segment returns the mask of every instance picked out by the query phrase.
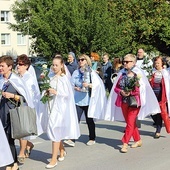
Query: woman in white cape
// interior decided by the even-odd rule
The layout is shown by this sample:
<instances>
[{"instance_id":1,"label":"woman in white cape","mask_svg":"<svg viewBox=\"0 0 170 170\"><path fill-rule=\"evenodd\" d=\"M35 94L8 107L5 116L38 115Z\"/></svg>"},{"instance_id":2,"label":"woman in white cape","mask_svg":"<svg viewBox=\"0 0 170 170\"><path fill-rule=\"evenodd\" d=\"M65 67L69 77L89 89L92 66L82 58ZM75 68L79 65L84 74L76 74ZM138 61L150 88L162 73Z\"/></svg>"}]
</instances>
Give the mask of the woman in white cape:
<instances>
[{"instance_id":1,"label":"woman in white cape","mask_svg":"<svg viewBox=\"0 0 170 170\"><path fill-rule=\"evenodd\" d=\"M38 113L38 105L40 98L40 92L37 80L34 73L33 75L32 73L33 71L30 74L30 71L28 71L31 63L27 55L23 54L17 57L17 65L16 67L18 74L25 84L25 86L27 89L30 95L32 102L33 100L34 107L36 111L37 115L36 119L37 127L37 131L38 135L42 134L43 133L42 128L40 124ZM18 156L18 160L20 163L24 163L24 161L25 157L29 157L30 153L34 146L33 143L28 140L30 140L34 139L38 136L29 136L27 137L22 138L24 139L20 139L20 151ZM33 68L31 69L33 70Z\"/></svg>"},{"instance_id":2,"label":"woman in white cape","mask_svg":"<svg viewBox=\"0 0 170 170\"><path fill-rule=\"evenodd\" d=\"M139 82L140 86L139 88L140 104L140 108L138 112L137 116L139 120L142 120L147 116L151 114L155 114L159 112L160 112L160 108L158 102L152 89L144 73L139 67L135 66L135 61L136 59L134 55L130 54L129 54L124 57L124 59L124 63L126 62L126 65L124 64L125 68L121 70L118 75L117 79L116 79L111 91L110 95L108 99L107 108L106 106L105 120L113 121L117 120L119 121L123 121L125 120L122 112L122 108L117 106L116 103L115 105L118 95L115 91L115 88L122 74L126 72L126 69L124 69L132 62L134 62L134 64L132 64L131 71L137 75L140 76ZM121 152L127 152L127 148L128 142L126 143L124 143L123 148L122 146ZM136 142L136 143L132 145L133 148L141 146L141 140L137 141ZM139 138L140 138L139 134L138 137ZM125 60L129 60L127 61L125 61Z\"/></svg>"},{"instance_id":3,"label":"woman in white cape","mask_svg":"<svg viewBox=\"0 0 170 170\"><path fill-rule=\"evenodd\" d=\"M89 140L86 144L89 146L95 144L95 140L96 136L95 131L95 126L94 119L102 119L104 118L104 114L106 103L106 94L104 85L102 80L95 71L91 69L91 61L88 55L83 54L78 57L79 68L73 72L71 80L73 88L74 88L74 97L78 116L78 120L80 121L83 113L84 112L85 117L89 132ZM72 140L65 141L63 142L67 144L70 146L75 146L75 141L73 137Z\"/></svg>"},{"instance_id":4,"label":"woman in white cape","mask_svg":"<svg viewBox=\"0 0 170 170\"><path fill-rule=\"evenodd\" d=\"M52 157L50 163L45 167L48 168L52 168L56 166L57 164L57 155L59 150L60 152L60 156L58 160L63 161L66 154L66 152L63 145L61 140L66 139L74 138L77 139L80 135L79 127L78 122L77 116L74 99L72 87L69 80L65 74L64 63L64 61L60 54L54 57L52 65L53 73L54 73L52 77L50 77L50 84L51 88L50 88L42 94L45 95L49 95L50 97L50 101L45 104L41 104L40 109L42 109L41 121L43 129L47 134L49 138L52 142Z\"/></svg>"}]
</instances>

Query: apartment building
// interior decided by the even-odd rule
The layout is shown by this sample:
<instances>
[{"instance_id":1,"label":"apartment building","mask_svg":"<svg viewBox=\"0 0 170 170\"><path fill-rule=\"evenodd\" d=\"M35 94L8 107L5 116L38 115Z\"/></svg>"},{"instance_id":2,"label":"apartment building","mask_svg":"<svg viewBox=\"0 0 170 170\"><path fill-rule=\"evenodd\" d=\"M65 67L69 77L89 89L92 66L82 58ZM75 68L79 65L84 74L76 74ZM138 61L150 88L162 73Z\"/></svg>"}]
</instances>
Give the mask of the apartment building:
<instances>
[{"instance_id":1,"label":"apartment building","mask_svg":"<svg viewBox=\"0 0 170 170\"><path fill-rule=\"evenodd\" d=\"M4 55L9 54L13 56L13 58L14 58L18 57L16 56L22 54L27 54L29 57L30 55L29 53L30 49L30 43L31 43L28 36L24 36L19 32L13 31L10 29L9 28L8 23L15 23L15 21L12 12L10 11L11 5L17 0L0 0L0 13L1 17L0 26L0 36L1 40L0 49L0 56ZM29 32L29 26L28 28L28 34Z\"/></svg>"}]
</instances>

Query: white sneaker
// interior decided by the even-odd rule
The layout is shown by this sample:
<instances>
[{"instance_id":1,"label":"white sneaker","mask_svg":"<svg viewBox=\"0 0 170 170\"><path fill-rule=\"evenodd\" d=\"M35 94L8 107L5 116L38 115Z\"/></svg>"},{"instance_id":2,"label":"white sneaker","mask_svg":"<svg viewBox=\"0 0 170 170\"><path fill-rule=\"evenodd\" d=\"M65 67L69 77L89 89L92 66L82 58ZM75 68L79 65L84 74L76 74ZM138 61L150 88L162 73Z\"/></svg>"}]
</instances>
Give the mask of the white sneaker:
<instances>
[{"instance_id":1,"label":"white sneaker","mask_svg":"<svg viewBox=\"0 0 170 170\"><path fill-rule=\"evenodd\" d=\"M68 145L74 147L75 146L75 142L74 142L71 140L64 140L63 142Z\"/></svg>"},{"instance_id":2,"label":"white sneaker","mask_svg":"<svg viewBox=\"0 0 170 170\"><path fill-rule=\"evenodd\" d=\"M90 140L85 144L89 146L96 144L95 143L95 141L94 140Z\"/></svg>"}]
</instances>

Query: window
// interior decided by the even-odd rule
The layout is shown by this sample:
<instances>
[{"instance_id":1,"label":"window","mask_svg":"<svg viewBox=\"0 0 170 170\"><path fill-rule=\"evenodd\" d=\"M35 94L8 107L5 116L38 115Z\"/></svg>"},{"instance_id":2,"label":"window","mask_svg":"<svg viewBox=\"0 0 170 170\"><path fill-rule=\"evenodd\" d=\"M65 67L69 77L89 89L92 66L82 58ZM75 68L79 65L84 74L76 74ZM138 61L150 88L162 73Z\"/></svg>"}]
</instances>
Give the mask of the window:
<instances>
[{"instance_id":1,"label":"window","mask_svg":"<svg viewBox=\"0 0 170 170\"><path fill-rule=\"evenodd\" d=\"M4 45L10 45L10 34L1 34L1 44Z\"/></svg>"},{"instance_id":2,"label":"window","mask_svg":"<svg viewBox=\"0 0 170 170\"><path fill-rule=\"evenodd\" d=\"M4 22L9 22L9 11L1 11L1 21Z\"/></svg>"},{"instance_id":3,"label":"window","mask_svg":"<svg viewBox=\"0 0 170 170\"><path fill-rule=\"evenodd\" d=\"M26 37L20 33L18 33L17 36L17 44L20 45L26 45Z\"/></svg>"}]
</instances>

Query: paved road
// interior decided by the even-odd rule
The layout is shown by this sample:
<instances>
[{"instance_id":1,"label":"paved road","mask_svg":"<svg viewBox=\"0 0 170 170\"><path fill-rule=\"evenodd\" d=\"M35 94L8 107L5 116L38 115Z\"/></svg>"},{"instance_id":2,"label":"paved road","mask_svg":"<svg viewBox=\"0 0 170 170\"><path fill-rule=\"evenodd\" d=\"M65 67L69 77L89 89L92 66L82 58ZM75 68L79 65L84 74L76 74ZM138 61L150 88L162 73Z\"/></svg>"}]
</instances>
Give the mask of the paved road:
<instances>
[{"instance_id":1,"label":"paved road","mask_svg":"<svg viewBox=\"0 0 170 170\"><path fill-rule=\"evenodd\" d=\"M164 127L162 130L162 135L160 139L153 139L153 135L155 130L152 125L152 121L148 118L142 121L142 127L140 131L143 142L143 146L140 148L134 148L136 149L129 148L128 153L120 153L119 150L121 146L121 142L120 140L122 137L125 124L122 122L110 122L104 121L96 123L96 134L97 132L96 144L92 146L85 146L88 139L88 133L86 124L83 121L80 125L81 131L81 136L76 142L76 147L66 147L67 155L64 161L58 163L54 170L94 170L136 170L165 170L169 169L170 161L170 136L166 132ZM30 158L26 159L24 165L20 166L20 170L44 170L47 163L51 156L51 143L45 134L43 134L35 140L33 142L35 146L31 154ZM18 140L16 143L18 149Z\"/></svg>"}]
</instances>

